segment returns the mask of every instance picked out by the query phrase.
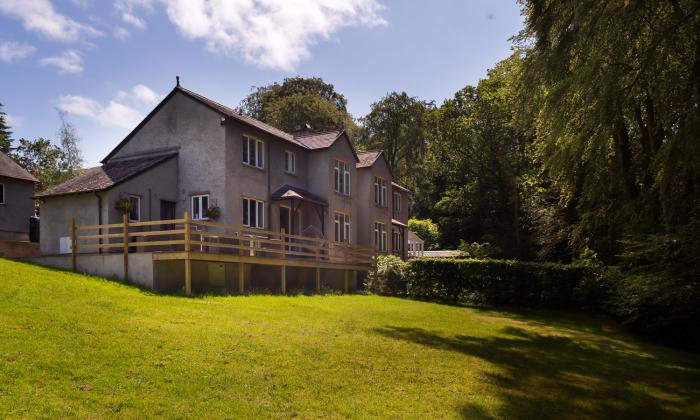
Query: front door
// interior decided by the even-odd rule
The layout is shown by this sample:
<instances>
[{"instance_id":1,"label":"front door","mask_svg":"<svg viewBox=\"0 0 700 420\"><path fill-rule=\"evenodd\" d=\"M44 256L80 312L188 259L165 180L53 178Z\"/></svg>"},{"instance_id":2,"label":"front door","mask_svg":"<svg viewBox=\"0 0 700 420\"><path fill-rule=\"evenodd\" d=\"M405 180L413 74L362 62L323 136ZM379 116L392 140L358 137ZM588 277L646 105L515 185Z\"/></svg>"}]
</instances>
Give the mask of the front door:
<instances>
[{"instance_id":1,"label":"front door","mask_svg":"<svg viewBox=\"0 0 700 420\"><path fill-rule=\"evenodd\" d=\"M279 224L280 232L283 228L286 233L291 233L291 212L289 207L280 206L280 213L279 211L280 219Z\"/></svg>"}]
</instances>

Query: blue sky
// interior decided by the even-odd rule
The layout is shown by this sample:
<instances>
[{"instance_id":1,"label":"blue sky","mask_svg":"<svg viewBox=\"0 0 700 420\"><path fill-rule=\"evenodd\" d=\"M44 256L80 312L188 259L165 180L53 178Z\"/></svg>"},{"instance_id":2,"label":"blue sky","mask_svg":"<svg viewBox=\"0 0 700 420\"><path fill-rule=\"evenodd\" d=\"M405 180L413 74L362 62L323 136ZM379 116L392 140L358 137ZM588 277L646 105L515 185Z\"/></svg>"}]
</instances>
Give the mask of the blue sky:
<instances>
[{"instance_id":1,"label":"blue sky","mask_svg":"<svg viewBox=\"0 0 700 420\"><path fill-rule=\"evenodd\" d=\"M62 108L79 132L86 165L96 165L175 84L175 75L180 75L183 86L230 106L236 106L252 88L297 75L321 77L346 96L350 112L357 118L367 113L372 103L391 91L403 91L423 99L442 101L467 84L476 84L491 66L511 53L509 38L522 28L522 20L515 0L394 0L119 0L112 2L93 0L0 0L0 99L16 137L55 139L59 124L56 108Z\"/></svg>"}]
</instances>

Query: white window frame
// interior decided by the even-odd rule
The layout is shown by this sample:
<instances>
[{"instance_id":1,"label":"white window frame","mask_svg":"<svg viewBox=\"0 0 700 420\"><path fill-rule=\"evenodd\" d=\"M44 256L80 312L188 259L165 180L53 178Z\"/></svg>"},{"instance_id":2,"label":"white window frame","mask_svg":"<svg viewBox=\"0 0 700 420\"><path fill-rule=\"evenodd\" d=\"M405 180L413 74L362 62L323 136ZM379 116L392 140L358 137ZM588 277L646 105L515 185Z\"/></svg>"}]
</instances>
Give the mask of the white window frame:
<instances>
[{"instance_id":1,"label":"white window frame","mask_svg":"<svg viewBox=\"0 0 700 420\"><path fill-rule=\"evenodd\" d=\"M243 213L243 226L259 229L264 229L265 223L265 202L254 198L247 197L243 197L243 204L244 208ZM254 226L250 224L250 213L251 215L250 203L255 203L254 210L255 208L255 222L256 222ZM248 220L246 220L246 213L248 216Z\"/></svg>"},{"instance_id":2,"label":"white window frame","mask_svg":"<svg viewBox=\"0 0 700 420\"><path fill-rule=\"evenodd\" d=\"M385 252L387 251L387 237L386 224L381 222L374 222L374 230L375 246L378 251Z\"/></svg>"},{"instance_id":3,"label":"white window frame","mask_svg":"<svg viewBox=\"0 0 700 420\"><path fill-rule=\"evenodd\" d=\"M137 218L133 219L131 216L131 212L129 212L128 216L129 222L139 222L141 221L140 217L141 213L141 197L137 195L129 194L131 195L127 195L127 197L131 203L132 198L136 200L136 207L135 205L136 214Z\"/></svg>"},{"instance_id":4,"label":"white window frame","mask_svg":"<svg viewBox=\"0 0 700 420\"><path fill-rule=\"evenodd\" d=\"M375 175L374 180L374 201L376 205L383 207L387 207L387 180L384 178Z\"/></svg>"},{"instance_id":5,"label":"white window frame","mask_svg":"<svg viewBox=\"0 0 700 420\"><path fill-rule=\"evenodd\" d=\"M208 210L210 202L210 198L209 194L199 194L197 195L192 195L191 198L191 207L190 205L191 216L193 220L206 220L210 219L205 215L206 210ZM195 210L195 199L198 199L198 214ZM205 208L203 205L203 198L206 197L207 205Z\"/></svg>"},{"instance_id":6,"label":"white window frame","mask_svg":"<svg viewBox=\"0 0 700 420\"><path fill-rule=\"evenodd\" d=\"M334 238L336 242L343 242L350 243L350 234L351 218L350 214L339 212L335 212L334 217L334 228L335 236Z\"/></svg>"},{"instance_id":7,"label":"white window frame","mask_svg":"<svg viewBox=\"0 0 700 420\"><path fill-rule=\"evenodd\" d=\"M4 183L0 183L0 204L5 204L5 202L6 188Z\"/></svg>"},{"instance_id":8,"label":"white window frame","mask_svg":"<svg viewBox=\"0 0 700 420\"><path fill-rule=\"evenodd\" d=\"M260 169L265 169L265 161L264 142L254 137L246 135L243 135L242 146L243 144L242 156L243 154L243 164ZM253 146L255 162L251 162L250 155L251 146Z\"/></svg>"},{"instance_id":9,"label":"white window frame","mask_svg":"<svg viewBox=\"0 0 700 420\"><path fill-rule=\"evenodd\" d=\"M296 158L295 153L289 150L285 150L285 173L292 174L296 174Z\"/></svg>"},{"instance_id":10,"label":"white window frame","mask_svg":"<svg viewBox=\"0 0 700 420\"><path fill-rule=\"evenodd\" d=\"M401 194L397 192L393 192L393 209L396 215L397 214L401 212Z\"/></svg>"},{"instance_id":11,"label":"white window frame","mask_svg":"<svg viewBox=\"0 0 700 420\"><path fill-rule=\"evenodd\" d=\"M334 166L334 191L340 194L349 196L351 195L350 184L350 168L348 163L339 159L335 159Z\"/></svg>"}]
</instances>

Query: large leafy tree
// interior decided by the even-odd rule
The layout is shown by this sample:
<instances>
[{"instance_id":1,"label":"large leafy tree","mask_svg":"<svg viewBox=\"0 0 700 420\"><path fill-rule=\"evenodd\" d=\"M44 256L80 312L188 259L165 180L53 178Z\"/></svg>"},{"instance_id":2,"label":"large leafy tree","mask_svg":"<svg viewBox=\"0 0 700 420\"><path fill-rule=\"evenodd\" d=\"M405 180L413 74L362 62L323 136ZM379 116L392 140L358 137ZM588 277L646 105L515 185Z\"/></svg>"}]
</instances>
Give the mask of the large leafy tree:
<instances>
[{"instance_id":1,"label":"large leafy tree","mask_svg":"<svg viewBox=\"0 0 700 420\"><path fill-rule=\"evenodd\" d=\"M320 131L344 127L349 131L351 136L355 134L355 125L352 117L347 110L347 99L340 93L336 92L333 85L325 82L320 78L311 78L295 77L286 79L281 83L276 83L256 88L241 102L241 108L244 113L285 131L292 132L306 129L309 125L313 131Z\"/></svg>"},{"instance_id":2,"label":"large leafy tree","mask_svg":"<svg viewBox=\"0 0 700 420\"><path fill-rule=\"evenodd\" d=\"M6 113L2 111L2 105L0 102L0 152L4 153L6 154L10 152L11 148L12 141L11 137L12 133L9 126L7 124L6 117Z\"/></svg>"},{"instance_id":3,"label":"large leafy tree","mask_svg":"<svg viewBox=\"0 0 700 420\"><path fill-rule=\"evenodd\" d=\"M700 147L698 136L700 127L700 3L691 0L645 1L593 1L563 2L552 0L522 0L526 26L516 40L527 50L521 82L528 94L525 108L535 122L537 142L537 156L554 187L561 193L561 206L572 215L572 246L578 249L592 248L608 261L614 261L621 251L621 239L638 235L672 233L689 224L697 215L700 190Z\"/></svg>"},{"instance_id":4,"label":"large leafy tree","mask_svg":"<svg viewBox=\"0 0 700 420\"><path fill-rule=\"evenodd\" d=\"M386 157L395 177L402 182L412 187L416 184L415 178L418 173L417 164L423 159L427 144L429 127L429 112L433 107L433 102L423 101L409 95L405 92L393 92L372 104L369 114L360 119L362 127L362 133L358 141L362 147L367 149L376 148L383 149Z\"/></svg>"},{"instance_id":5,"label":"large leafy tree","mask_svg":"<svg viewBox=\"0 0 700 420\"><path fill-rule=\"evenodd\" d=\"M16 162L39 180L38 191L57 185L65 181L71 177L71 173L69 170L69 165L64 152L61 148L55 145L48 139L40 138L32 141L23 138L18 141L19 145L10 155Z\"/></svg>"}]
</instances>

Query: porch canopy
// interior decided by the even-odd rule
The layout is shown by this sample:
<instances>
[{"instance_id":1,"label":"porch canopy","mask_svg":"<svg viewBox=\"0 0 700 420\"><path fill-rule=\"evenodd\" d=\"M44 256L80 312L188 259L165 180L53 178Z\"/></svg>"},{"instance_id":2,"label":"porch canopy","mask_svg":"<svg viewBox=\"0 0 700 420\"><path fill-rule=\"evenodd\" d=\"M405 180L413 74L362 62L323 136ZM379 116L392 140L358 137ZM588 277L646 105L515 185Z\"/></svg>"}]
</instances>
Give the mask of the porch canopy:
<instances>
[{"instance_id":1,"label":"porch canopy","mask_svg":"<svg viewBox=\"0 0 700 420\"><path fill-rule=\"evenodd\" d=\"M308 203L315 209L321 223L321 233L325 238L325 210L328 206L327 202L321 198L301 188L285 184L277 190L271 195L271 200L276 201L289 201L291 205L292 217L292 224L294 223L295 215L299 208L304 203Z\"/></svg>"}]
</instances>

